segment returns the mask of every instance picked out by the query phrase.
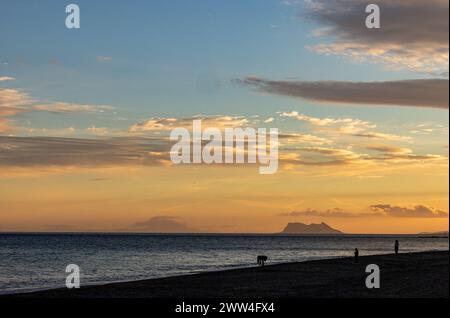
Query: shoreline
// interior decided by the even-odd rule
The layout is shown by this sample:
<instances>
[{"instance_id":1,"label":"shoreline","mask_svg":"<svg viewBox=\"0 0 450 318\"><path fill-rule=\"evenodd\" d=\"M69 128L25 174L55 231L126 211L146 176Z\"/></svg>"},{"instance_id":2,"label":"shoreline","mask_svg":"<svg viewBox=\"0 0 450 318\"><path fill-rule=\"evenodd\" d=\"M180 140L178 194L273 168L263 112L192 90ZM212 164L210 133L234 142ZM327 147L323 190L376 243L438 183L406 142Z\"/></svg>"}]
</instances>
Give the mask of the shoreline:
<instances>
[{"instance_id":1,"label":"shoreline","mask_svg":"<svg viewBox=\"0 0 450 318\"><path fill-rule=\"evenodd\" d=\"M0 295L0 298L154 298L172 298L176 297L195 298L291 298L304 297L309 298L396 297L430 297L449 298L449 250L425 252L360 256L359 263L355 264L352 257L334 258L267 265L263 268L249 267L203 272L158 278L87 285L78 289L60 288ZM381 289L366 289L365 284L365 267L369 264L376 264L380 267Z\"/></svg>"}]
</instances>

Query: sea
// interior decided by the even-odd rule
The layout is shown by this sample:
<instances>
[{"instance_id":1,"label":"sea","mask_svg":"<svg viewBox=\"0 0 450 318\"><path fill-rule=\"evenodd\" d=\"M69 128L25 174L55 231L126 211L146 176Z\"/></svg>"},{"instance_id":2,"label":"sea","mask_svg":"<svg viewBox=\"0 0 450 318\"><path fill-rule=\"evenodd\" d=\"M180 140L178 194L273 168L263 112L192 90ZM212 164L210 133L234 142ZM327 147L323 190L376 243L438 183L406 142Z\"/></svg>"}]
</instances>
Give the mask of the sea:
<instances>
[{"instance_id":1,"label":"sea","mask_svg":"<svg viewBox=\"0 0 450 318\"><path fill-rule=\"evenodd\" d=\"M64 287L67 275L66 268L69 264L77 264L80 270L80 285L88 285L137 280L228 269L256 266L256 256L267 255L269 264L352 256L354 248L358 248L361 256L366 255L392 253L395 240L400 241L400 252L411 252L449 250L449 238L384 235L303 236L259 235L244 234L240 235L181 234L175 235L139 234L38 234L4 233L0 235L0 294L6 294Z\"/></svg>"}]
</instances>

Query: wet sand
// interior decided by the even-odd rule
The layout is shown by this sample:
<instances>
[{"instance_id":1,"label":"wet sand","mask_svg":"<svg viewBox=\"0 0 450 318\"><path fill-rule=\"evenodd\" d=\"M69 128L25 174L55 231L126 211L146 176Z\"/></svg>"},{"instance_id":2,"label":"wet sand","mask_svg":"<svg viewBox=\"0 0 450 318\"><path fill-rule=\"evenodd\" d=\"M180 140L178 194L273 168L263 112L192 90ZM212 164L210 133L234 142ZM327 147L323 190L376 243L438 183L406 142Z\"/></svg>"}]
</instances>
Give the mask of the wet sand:
<instances>
[{"instance_id":1,"label":"wet sand","mask_svg":"<svg viewBox=\"0 0 450 318\"><path fill-rule=\"evenodd\" d=\"M449 298L449 251L438 252L409 253L393 255L360 256L358 264L354 263L353 257L272 265L267 265L263 268L256 267L170 277L83 287L79 289L59 289L12 295L6 297L59 298L212 298L337 298L374 297L402 298L418 297ZM365 269L368 264L377 264L381 271L381 289L367 289L365 285L366 276Z\"/></svg>"}]
</instances>

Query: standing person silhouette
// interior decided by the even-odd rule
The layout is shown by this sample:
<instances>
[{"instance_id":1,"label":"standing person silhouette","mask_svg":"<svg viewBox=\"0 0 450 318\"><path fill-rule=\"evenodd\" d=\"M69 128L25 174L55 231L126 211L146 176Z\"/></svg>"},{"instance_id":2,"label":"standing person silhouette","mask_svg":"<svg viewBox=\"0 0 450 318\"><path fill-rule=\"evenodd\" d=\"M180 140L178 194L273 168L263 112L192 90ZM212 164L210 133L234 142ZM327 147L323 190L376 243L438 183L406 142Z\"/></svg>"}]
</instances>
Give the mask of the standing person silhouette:
<instances>
[{"instance_id":1,"label":"standing person silhouette","mask_svg":"<svg viewBox=\"0 0 450 318\"><path fill-rule=\"evenodd\" d=\"M395 248L395 254L397 255L399 251L399 241L397 240L395 240L395 245L394 250Z\"/></svg>"},{"instance_id":2,"label":"standing person silhouette","mask_svg":"<svg viewBox=\"0 0 450 318\"><path fill-rule=\"evenodd\" d=\"M355 261L354 259L355 263L358 263L359 259L358 261L359 255L359 251L356 247L354 253Z\"/></svg>"}]
</instances>

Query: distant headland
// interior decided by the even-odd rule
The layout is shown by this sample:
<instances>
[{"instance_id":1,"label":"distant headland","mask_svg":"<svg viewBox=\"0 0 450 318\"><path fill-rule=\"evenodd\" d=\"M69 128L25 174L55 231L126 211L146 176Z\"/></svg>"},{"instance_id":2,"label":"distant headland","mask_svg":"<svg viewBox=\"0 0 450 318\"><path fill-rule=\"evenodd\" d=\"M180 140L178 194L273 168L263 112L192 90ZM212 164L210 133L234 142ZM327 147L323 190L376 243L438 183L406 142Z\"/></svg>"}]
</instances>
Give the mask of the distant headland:
<instances>
[{"instance_id":1,"label":"distant headland","mask_svg":"<svg viewBox=\"0 0 450 318\"><path fill-rule=\"evenodd\" d=\"M344 234L344 233L338 230L333 228L327 224L323 222L319 224L315 224L313 223L308 225L303 223L288 223L287 225L280 234L336 234Z\"/></svg>"}]
</instances>

